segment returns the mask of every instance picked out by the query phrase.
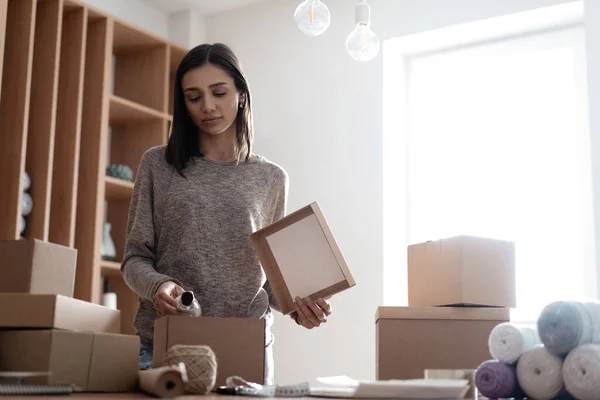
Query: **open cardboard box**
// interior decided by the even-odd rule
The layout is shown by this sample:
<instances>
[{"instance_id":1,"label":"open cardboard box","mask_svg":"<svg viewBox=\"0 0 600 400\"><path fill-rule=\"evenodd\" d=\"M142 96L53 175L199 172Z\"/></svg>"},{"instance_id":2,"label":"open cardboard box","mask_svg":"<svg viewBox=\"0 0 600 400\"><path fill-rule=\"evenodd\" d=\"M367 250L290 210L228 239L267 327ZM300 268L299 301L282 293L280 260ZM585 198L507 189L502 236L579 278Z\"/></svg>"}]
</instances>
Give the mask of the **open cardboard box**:
<instances>
[{"instance_id":1,"label":"open cardboard box","mask_svg":"<svg viewBox=\"0 0 600 400\"><path fill-rule=\"evenodd\" d=\"M48 329L52 328L79 331L87 331L111 333L121 333L121 315L120 311L69 297L58 295L49 295L14 293L0 293L0 328L43 328Z\"/></svg>"},{"instance_id":2,"label":"open cardboard box","mask_svg":"<svg viewBox=\"0 0 600 400\"><path fill-rule=\"evenodd\" d=\"M73 386L74 391L99 392L128 392L137 390L140 340L138 336L87 332L75 332L59 330L0 330L0 370L18 372L50 372L48 376L27 378L27 383L50 384L67 384Z\"/></svg>"},{"instance_id":3,"label":"open cardboard box","mask_svg":"<svg viewBox=\"0 0 600 400\"><path fill-rule=\"evenodd\" d=\"M72 297L74 292L75 273L76 269L77 250L72 248L35 239L28 240L14 240L0 241L0 293L13 292L39 294L54 294Z\"/></svg>"},{"instance_id":4,"label":"open cardboard box","mask_svg":"<svg viewBox=\"0 0 600 400\"><path fill-rule=\"evenodd\" d=\"M153 368L164 366L168 350L175 345L208 345L215 354L218 366L217 371L216 387L225 385L226 377L237 375L242 377L248 381L263 384L265 380L265 364L266 324L264 319L249 318L195 317L168 315L156 320L154 326L153 355Z\"/></svg>"},{"instance_id":5,"label":"open cardboard box","mask_svg":"<svg viewBox=\"0 0 600 400\"><path fill-rule=\"evenodd\" d=\"M282 313L287 314L296 311L295 297L308 298L314 299L328 297L355 286L355 281L318 204L315 202L307 206L252 234L251 239Z\"/></svg>"}]
</instances>

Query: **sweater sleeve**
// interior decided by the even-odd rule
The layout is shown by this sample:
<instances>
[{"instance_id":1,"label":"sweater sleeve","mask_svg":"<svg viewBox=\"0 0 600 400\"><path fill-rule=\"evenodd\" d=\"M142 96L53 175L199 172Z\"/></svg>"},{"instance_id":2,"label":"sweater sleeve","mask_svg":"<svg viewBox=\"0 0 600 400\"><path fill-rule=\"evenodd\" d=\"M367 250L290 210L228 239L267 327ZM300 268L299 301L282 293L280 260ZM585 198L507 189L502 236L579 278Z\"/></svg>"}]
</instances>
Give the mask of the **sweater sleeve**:
<instances>
[{"instance_id":1,"label":"sweater sleeve","mask_svg":"<svg viewBox=\"0 0 600 400\"><path fill-rule=\"evenodd\" d=\"M272 223L273 223L283 218L286 214L288 191L289 185L289 181L288 176L286 172L282 170L282 177L278 180L277 193L275 201L274 211ZM268 294L269 298L270 307L280 312L281 310L279 305L272 291L271 284L267 281L264 286L264 287Z\"/></svg>"},{"instance_id":2,"label":"sweater sleeve","mask_svg":"<svg viewBox=\"0 0 600 400\"><path fill-rule=\"evenodd\" d=\"M155 199L153 165L152 154L148 151L143 155L139 165L129 211L124 256L121 266L121 273L127 285L139 296L152 302L155 293L160 285L168 281L178 282L174 279L155 270L155 232L154 213Z\"/></svg>"}]
</instances>

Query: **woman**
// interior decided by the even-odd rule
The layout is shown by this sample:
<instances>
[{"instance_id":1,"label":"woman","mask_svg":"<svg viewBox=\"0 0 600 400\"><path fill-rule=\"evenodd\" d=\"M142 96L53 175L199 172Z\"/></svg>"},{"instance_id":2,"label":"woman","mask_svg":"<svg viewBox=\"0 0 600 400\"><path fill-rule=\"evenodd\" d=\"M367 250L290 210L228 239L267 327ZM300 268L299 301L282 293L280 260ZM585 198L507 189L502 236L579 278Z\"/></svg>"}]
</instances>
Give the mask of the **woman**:
<instances>
[{"instance_id":1,"label":"woman","mask_svg":"<svg viewBox=\"0 0 600 400\"><path fill-rule=\"evenodd\" d=\"M134 324L141 341L140 369L151 368L152 356L153 325L156 317L177 313L175 299L185 290L193 290L205 316L264 318L267 326L266 361L265 369L266 383L273 384L272 336L270 329L273 320L272 309L279 309L249 238L251 233L285 216L288 184L288 175L281 167L252 152L252 119L251 98L247 81L233 52L223 44L204 44L192 49L183 59L176 72L172 134L167 145L149 149L142 157L138 170L129 214L125 253L120 272L127 284L141 298ZM326 321L332 306L325 300L295 299L300 310L292 316L298 324L311 329Z\"/></svg>"}]
</instances>

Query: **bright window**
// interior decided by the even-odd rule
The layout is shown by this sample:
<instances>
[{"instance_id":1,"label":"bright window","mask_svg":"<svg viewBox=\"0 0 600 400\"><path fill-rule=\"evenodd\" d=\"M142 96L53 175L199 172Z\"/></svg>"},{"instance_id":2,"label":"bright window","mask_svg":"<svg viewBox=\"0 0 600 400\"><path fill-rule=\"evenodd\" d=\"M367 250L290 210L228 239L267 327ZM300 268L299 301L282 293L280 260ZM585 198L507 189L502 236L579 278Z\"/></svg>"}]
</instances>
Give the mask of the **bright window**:
<instances>
[{"instance_id":1,"label":"bright window","mask_svg":"<svg viewBox=\"0 0 600 400\"><path fill-rule=\"evenodd\" d=\"M545 304L558 299L578 299L595 296L594 288L585 281L595 281L593 247L591 181L586 107L583 30L576 26L407 56L403 58L403 91L402 109L397 112L402 122L401 127L396 123L398 157L403 160L397 174L387 169L384 176L386 211L394 207L392 198L401 199L398 203L400 210L386 212L386 236L395 235L390 227L395 217L402 232L396 235L399 243L408 244L463 234L512 240L516 242L517 308L510 314L513 320L534 321ZM386 263L405 264L405 253L390 257L390 238L386 237ZM384 300L391 303L404 301L388 290ZM388 273L397 276L402 273L387 264ZM387 89L384 103L395 92Z\"/></svg>"}]
</instances>

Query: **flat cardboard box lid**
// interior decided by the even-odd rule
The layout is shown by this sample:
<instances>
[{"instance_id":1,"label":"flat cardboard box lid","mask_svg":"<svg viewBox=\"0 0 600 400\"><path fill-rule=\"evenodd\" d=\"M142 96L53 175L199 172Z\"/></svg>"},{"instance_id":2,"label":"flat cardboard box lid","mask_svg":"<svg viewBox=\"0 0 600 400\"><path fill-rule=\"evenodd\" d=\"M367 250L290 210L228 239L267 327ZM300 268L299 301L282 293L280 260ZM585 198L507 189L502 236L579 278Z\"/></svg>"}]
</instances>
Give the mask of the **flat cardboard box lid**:
<instances>
[{"instance_id":1,"label":"flat cardboard box lid","mask_svg":"<svg viewBox=\"0 0 600 400\"><path fill-rule=\"evenodd\" d=\"M111 309L100 305L60 295L29 294L17 293L0 293L0 327L7 328L30 328L61 329L77 331L87 331L111 333L121 333L120 320L120 311Z\"/></svg>"},{"instance_id":2,"label":"flat cardboard box lid","mask_svg":"<svg viewBox=\"0 0 600 400\"><path fill-rule=\"evenodd\" d=\"M507 308L483 307L401 307L382 306L377 308L376 317L376 322L380 319L400 319L423 320L489 320L508 321L510 318L510 309Z\"/></svg>"}]
</instances>

